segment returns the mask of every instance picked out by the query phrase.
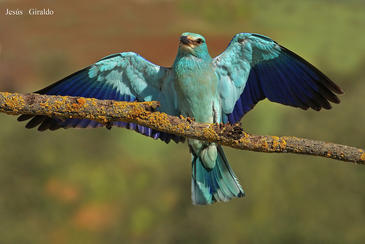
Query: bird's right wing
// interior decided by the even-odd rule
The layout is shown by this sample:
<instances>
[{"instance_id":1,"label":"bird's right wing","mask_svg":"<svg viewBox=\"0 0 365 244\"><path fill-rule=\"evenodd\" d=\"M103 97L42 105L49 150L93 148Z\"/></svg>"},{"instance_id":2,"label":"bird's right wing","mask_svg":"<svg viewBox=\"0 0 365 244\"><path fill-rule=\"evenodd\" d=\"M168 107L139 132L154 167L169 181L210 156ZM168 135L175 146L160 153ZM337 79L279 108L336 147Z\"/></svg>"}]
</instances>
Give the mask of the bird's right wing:
<instances>
[{"instance_id":1,"label":"bird's right wing","mask_svg":"<svg viewBox=\"0 0 365 244\"><path fill-rule=\"evenodd\" d=\"M107 56L94 64L75 73L35 93L53 95L76 96L108 100L129 101L160 101L160 111L165 112L171 115L180 115L178 108L176 98L172 84L173 75L170 69L153 64L134 52L126 52ZM39 125L38 130L42 131L47 129L54 130L61 128L91 128L102 127L103 125L95 121L84 119L70 119L62 120L45 116L41 116L22 115L17 119L20 121L31 119L25 127L32 128ZM132 123L118 122L114 122L112 125L132 129L142 134L167 142L172 139L177 142L183 140L183 138L173 135L153 130L149 128Z\"/></svg>"}]
</instances>

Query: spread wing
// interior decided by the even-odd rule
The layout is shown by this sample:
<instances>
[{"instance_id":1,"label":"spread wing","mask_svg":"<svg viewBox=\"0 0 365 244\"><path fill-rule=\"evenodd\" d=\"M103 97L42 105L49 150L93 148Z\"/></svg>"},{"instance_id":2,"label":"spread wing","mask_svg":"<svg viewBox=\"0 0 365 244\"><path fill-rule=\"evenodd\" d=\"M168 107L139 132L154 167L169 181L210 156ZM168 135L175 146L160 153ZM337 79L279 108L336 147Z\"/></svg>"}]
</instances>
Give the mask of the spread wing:
<instances>
[{"instance_id":1,"label":"spread wing","mask_svg":"<svg viewBox=\"0 0 365 244\"><path fill-rule=\"evenodd\" d=\"M135 53L129 52L107 56L94 64L79 71L47 87L36 92L40 94L79 96L81 97L123 101L149 101L154 100L160 102L160 111L173 115L179 115L174 88L172 86L173 82L169 82L173 77L171 70L154 64ZM93 128L105 126L97 122L85 119L72 119L62 120L45 116L41 116L21 115L17 120L22 121L32 119L27 123L26 128L32 128L38 126L38 130L43 131L48 129L53 130L61 128ZM153 130L149 128L137 125L133 123L114 122L113 125L134 130L145 135L168 142L172 139L177 142L183 140L183 138L173 135Z\"/></svg>"},{"instance_id":2,"label":"spread wing","mask_svg":"<svg viewBox=\"0 0 365 244\"><path fill-rule=\"evenodd\" d=\"M330 102L339 103L340 101L334 93L341 94L344 92L339 87L315 67L291 51L281 46L277 43L269 38L261 35L248 33L241 33L234 36L226 50L220 55L216 57L213 61L216 73L219 78L220 95L224 114L223 119L224 122L236 123L261 100L267 98L271 101L304 109L311 108L318 111L322 108L329 109L331 108Z\"/></svg>"}]
</instances>

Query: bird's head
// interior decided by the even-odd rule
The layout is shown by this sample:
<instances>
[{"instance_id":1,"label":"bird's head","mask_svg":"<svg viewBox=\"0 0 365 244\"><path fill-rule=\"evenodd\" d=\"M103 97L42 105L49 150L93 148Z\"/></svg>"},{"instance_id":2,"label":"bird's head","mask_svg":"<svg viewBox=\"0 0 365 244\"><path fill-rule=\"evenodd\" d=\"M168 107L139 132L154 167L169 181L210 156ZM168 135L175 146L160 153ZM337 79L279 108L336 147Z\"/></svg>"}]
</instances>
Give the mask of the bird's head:
<instances>
[{"instance_id":1,"label":"bird's head","mask_svg":"<svg viewBox=\"0 0 365 244\"><path fill-rule=\"evenodd\" d=\"M210 57L206 43L206 41L204 37L198 34L188 32L184 32L180 37L179 48L179 55L184 56L188 55L192 55L196 57L204 59Z\"/></svg>"}]
</instances>

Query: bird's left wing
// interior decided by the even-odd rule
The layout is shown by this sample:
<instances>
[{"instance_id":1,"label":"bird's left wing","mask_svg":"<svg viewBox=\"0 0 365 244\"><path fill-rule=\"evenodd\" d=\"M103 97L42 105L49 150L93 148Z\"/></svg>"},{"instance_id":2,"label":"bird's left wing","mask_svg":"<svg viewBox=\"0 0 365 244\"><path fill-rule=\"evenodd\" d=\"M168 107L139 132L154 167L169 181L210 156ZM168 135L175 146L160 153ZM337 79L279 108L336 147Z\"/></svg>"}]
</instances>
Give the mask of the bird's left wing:
<instances>
[{"instance_id":1,"label":"bird's left wing","mask_svg":"<svg viewBox=\"0 0 365 244\"><path fill-rule=\"evenodd\" d=\"M222 103L222 108L224 113L223 118L224 122L236 123L262 99L267 98L271 101L304 109L311 108L315 110L320 110L321 108L330 109L331 107L329 101L339 104L339 100L335 93L340 94L344 92L339 87L321 72L312 65L294 53L267 37L258 34L246 33L241 33L234 36L227 48L224 52L213 60L213 65L219 80L220 95Z\"/></svg>"},{"instance_id":2,"label":"bird's left wing","mask_svg":"<svg viewBox=\"0 0 365 244\"><path fill-rule=\"evenodd\" d=\"M36 92L40 94L72 96L76 96L108 100L129 101L160 101L160 111L173 115L179 115L177 104L174 94L173 82L169 82L174 78L171 69L156 65L148 61L136 53L130 52L125 52L111 55L104 58L94 64L79 71L47 87ZM53 130L61 128L93 128L105 126L97 122L85 119L69 119L63 120L41 116L22 115L17 119L20 121L31 119L25 127L32 128L38 126L38 130L42 131L48 129ZM178 136L156 131L133 123L115 122L111 125L132 129L142 134L155 138L159 138L166 142L172 139L176 141L184 140Z\"/></svg>"}]
</instances>

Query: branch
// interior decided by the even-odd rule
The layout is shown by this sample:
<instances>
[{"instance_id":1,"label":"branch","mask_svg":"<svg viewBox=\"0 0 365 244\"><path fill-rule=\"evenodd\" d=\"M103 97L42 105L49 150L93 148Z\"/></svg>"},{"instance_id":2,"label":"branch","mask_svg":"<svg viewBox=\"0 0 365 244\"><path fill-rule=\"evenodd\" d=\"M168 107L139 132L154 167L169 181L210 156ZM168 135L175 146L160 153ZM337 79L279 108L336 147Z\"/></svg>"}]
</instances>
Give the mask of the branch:
<instances>
[{"instance_id":1,"label":"branch","mask_svg":"<svg viewBox=\"0 0 365 244\"><path fill-rule=\"evenodd\" d=\"M71 118L88 119L97 121L109 126L111 122L118 121L131 122L161 131L185 137L218 143L222 145L244 150L273 153L293 153L320 156L343 161L365 164L365 153L363 149L342 145L288 136L276 137L278 136L265 136L248 134L237 124L233 125L227 124L210 124L198 123L189 118L171 116L164 113L155 111L160 103L156 102L124 102L109 100L99 100L92 98L61 96L54 96L34 94L24 94L0 92L0 112L13 115L25 114L36 115L44 115L64 119Z\"/></svg>"}]
</instances>

